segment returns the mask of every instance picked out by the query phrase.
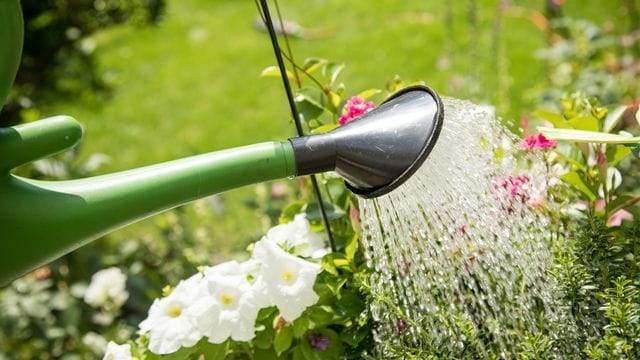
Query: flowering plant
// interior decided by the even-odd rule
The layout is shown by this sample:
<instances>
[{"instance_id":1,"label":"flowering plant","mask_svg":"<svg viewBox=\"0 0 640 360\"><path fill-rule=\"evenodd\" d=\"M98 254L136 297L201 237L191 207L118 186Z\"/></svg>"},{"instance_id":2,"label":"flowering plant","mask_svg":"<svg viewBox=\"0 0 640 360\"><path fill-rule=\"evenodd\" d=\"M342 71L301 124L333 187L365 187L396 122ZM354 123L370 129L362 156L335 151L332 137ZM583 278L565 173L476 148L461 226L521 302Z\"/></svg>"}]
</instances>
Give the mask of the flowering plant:
<instances>
[{"instance_id":1,"label":"flowering plant","mask_svg":"<svg viewBox=\"0 0 640 360\"><path fill-rule=\"evenodd\" d=\"M358 245L359 235L357 203L338 177L328 174L320 177L324 192L331 200L327 205L336 251L329 253L327 244L316 231L320 220L318 207L307 190L306 180L300 178L302 189L298 200L284 207L280 216L280 224L269 229L260 240L249 246L251 257L244 262L230 261L213 266L201 266L196 273L181 281L174 287L166 287L161 298L155 300L149 310L148 315L139 325L139 339L127 344L131 347L128 354L140 358L151 358L171 354L171 358L216 358L231 357L302 358L325 359L362 357L372 349L371 321L367 313L367 295L362 284L368 277L363 255ZM306 126L313 132L321 132L351 121L375 107L374 102L363 100L381 92L370 90L342 101L344 86L335 82L343 66L321 59L311 59L305 62L304 74L317 83L326 82L319 90L300 87L296 99ZM127 351L115 344L111 344L106 356ZM263 76L274 75L272 67L263 71ZM323 73L322 81L311 75L316 71Z\"/></svg>"},{"instance_id":2,"label":"flowering plant","mask_svg":"<svg viewBox=\"0 0 640 360\"><path fill-rule=\"evenodd\" d=\"M306 358L334 358L363 351L362 346L368 343L368 320L360 318L365 309L365 299L358 289L353 260L335 253L327 255L324 241L314 232L304 214L297 214L291 222L275 226L259 241L251 245L252 257L244 262L230 261L211 267L201 267L197 273L182 281L174 288L165 287L163 297L155 300L146 319L140 323L140 336L136 342L123 345L109 344L105 357L123 358L121 354L143 358L153 358L158 355L171 354L176 358L196 358L201 355L214 358L230 356L290 356Z\"/></svg>"}]
</instances>

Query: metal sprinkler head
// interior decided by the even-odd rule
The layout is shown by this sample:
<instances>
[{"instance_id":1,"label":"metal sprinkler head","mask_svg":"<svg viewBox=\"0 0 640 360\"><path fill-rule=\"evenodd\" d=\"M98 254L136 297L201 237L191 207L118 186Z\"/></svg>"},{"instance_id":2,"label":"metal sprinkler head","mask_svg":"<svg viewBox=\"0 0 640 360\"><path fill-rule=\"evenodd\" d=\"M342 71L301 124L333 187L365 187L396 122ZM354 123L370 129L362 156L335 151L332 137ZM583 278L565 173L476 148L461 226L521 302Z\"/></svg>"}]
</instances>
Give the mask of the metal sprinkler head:
<instances>
[{"instance_id":1,"label":"metal sprinkler head","mask_svg":"<svg viewBox=\"0 0 640 360\"><path fill-rule=\"evenodd\" d=\"M401 90L390 97L379 107L348 123L325 134L313 135L289 139L293 146L298 176L328 171L335 171L345 179L346 185L353 193L365 198L374 198L388 193L399 186L414 174L428 156L436 142L443 123L443 107L441 99L433 90L425 86L412 86Z\"/></svg>"}]
</instances>

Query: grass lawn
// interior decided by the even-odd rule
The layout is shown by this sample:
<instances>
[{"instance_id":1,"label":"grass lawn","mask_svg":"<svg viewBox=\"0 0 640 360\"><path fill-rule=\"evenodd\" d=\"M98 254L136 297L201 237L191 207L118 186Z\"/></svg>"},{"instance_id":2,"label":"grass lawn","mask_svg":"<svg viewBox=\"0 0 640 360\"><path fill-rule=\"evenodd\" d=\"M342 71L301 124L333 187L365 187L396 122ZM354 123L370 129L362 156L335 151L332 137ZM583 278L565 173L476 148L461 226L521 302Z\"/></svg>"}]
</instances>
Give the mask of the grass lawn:
<instances>
[{"instance_id":1,"label":"grass lawn","mask_svg":"<svg viewBox=\"0 0 640 360\"><path fill-rule=\"evenodd\" d=\"M224 148L264 141L289 138L295 134L279 78L259 78L260 70L275 63L268 36L255 30L254 23L257 13L254 2L233 0L181 0L169 2L165 20L157 27L140 28L121 26L96 34L96 57L100 70L114 88L106 99L56 99L45 109L46 115L64 113L75 117L85 125L84 156L97 152L108 154L113 160L102 172L116 171ZM515 13L509 14L498 23L496 1L478 0L474 19L471 2L409 0L391 2L359 0L344 1L329 0L280 1L285 19L294 20L308 30L312 38L291 40L297 60L312 56L345 62L347 67L342 78L351 94L368 88L381 87L396 74L407 80L423 80L443 95L466 98L497 105L499 113L507 119L518 119L522 110L532 110L530 96L534 87L545 73L543 65L535 59L534 51L545 45L545 36L530 20ZM254 198L255 190L251 187L224 193L221 198L226 209L209 224L215 241L223 252L243 248L248 241L255 240L264 232L254 210L244 204ZM594 17L601 25L607 13L614 20L616 4L598 0L584 6L567 0L567 13L577 17ZM150 229L153 219L111 235L114 239ZM541 10L544 1L527 1L528 5Z\"/></svg>"}]
</instances>

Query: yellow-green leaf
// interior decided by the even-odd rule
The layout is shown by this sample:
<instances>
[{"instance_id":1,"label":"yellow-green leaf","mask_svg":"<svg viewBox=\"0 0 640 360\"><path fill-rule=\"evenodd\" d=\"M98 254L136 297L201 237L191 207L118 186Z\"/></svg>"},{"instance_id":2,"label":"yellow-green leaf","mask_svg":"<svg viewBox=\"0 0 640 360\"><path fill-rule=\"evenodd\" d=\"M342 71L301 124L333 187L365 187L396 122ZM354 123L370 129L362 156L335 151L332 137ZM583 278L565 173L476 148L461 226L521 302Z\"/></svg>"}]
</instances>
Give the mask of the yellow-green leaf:
<instances>
[{"instance_id":1,"label":"yellow-green leaf","mask_svg":"<svg viewBox=\"0 0 640 360\"><path fill-rule=\"evenodd\" d=\"M597 198L594 193L587 184L586 185L582 178L578 173L574 172L570 172L564 174L559 177L567 183L573 186L589 198L589 200L593 201Z\"/></svg>"},{"instance_id":2,"label":"yellow-green leaf","mask_svg":"<svg viewBox=\"0 0 640 360\"><path fill-rule=\"evenodd\" d=\"M381 90L373 88L361 92L357 95L366 100L371 97L380 93L381 93Z\"/></svg>"},{"instance_id":3,"label":"yellow-green leaf","mask_svg":"<svg viewBox=\"0 0 640 360\"><path fill-rule=\"evenodd\" d=\"M608 166L613 166L629 154L631 153L631 148L623 146L614 146L610 147L607 147L606 155L607 155Z\"/></svg>"},{"instance_id":4,"label":"yellow-green leaf","mask_svg":"<svg viewBox=\"0 0 640 360\"><path fill-rule=\"evenodd\" d=\"M261 72L260 77L280 77L281 75L279 68L276 66L270 66L266 68ZM287 77L290 79L293 79L293 74L288 70L286 70Z\"/></svg>"},{"instance_id":5,"label":"yellow-green leaf","mask_svg":"<svg viewBox=\"0 0 640 360\"><path fill-rule=\"evenodd\" d=\"M341 99L340 95L339 95L333 91L330 91L328 95L331 103L336 110L339 110L338 107L340 104Z\"/></svg>"},{"instance_id":6,"label":"yellow-green leaf","mask_svg":"<svg viewBox=\"0 0 640 360\"><path fill-rule=\"evenodd\" d=\"M568 122L573 128L578 130L593 131L599 131L599 123L598 119L592 116L585 116L583 117L576 117L569 120Z\"/></svg>"}]
</instances>

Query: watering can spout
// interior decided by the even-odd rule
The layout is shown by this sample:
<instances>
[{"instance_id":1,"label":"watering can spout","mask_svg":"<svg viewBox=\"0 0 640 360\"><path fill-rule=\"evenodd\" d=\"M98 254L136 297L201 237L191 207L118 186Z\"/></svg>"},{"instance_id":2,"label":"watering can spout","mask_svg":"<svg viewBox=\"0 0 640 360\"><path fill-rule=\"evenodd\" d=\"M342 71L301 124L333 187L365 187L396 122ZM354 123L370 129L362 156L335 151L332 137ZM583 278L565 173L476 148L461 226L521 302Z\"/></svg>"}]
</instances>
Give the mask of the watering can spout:
<instances>
[{"instance_id":1,"label":"watering can spout","mask_svg":"<svg viewBox=\"0 0 640 360\"><path fill-rule=\"evenodd\" d=\"M420 167L436 141L442 124L442 105L436 94L426 87L412 87L395 94L378 108L350 123L325 134L307 136L280 142L268 142L224 150L117 173L76 180L46 181L27 179L10 174L15 167L65 150L78 143L82 135L81 125L70 117L61 116L8 128L0 128L0 269L0 285L49 262L97 238L121 227L171 208L220 192L259 182L334 170L343 177L351 191L363 197L376 197L387 193L405 181Z\"/></svg>"}]
</instances>

